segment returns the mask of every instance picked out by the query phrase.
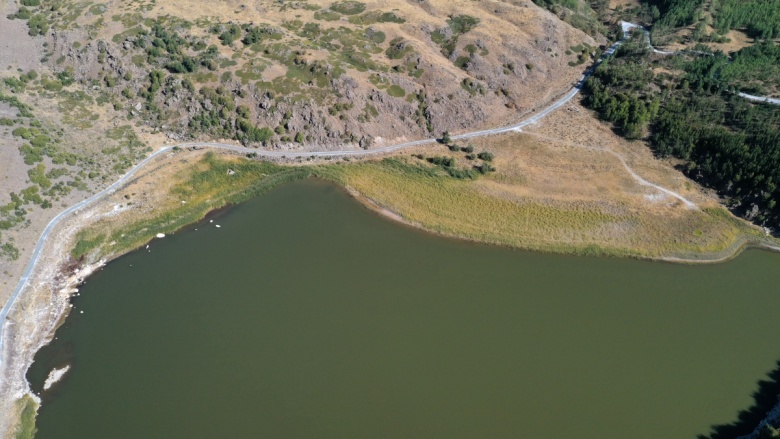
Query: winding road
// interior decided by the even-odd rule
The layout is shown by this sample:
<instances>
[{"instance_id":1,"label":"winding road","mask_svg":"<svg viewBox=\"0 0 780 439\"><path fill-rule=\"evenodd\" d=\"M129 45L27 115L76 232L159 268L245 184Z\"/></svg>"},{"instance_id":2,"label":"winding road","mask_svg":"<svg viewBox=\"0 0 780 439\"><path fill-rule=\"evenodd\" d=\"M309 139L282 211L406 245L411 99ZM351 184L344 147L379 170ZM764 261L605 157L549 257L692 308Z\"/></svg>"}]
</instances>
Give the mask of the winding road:
<instances>
[{"instance_id":1,"label":"winding road","mask_svg":"<svg viewBox=\"0 0 780 439\"><path fill-rule=\"evenodd\" d=\"M394 152L416 146L435 143L437 139L429 138L380 147L368 150L359 149L331 151L300 152L282 151L270 151L214 142L197 142L166 146L158 150L137 164L118 180L98 193L69 207L57 215L48 223L36 245L26 268L11 296L0 311L0 371L3 365L3 345L5 337L5 326L12 324L8 320L8 316L18 298L27 285L49 236L62 219L78 212L83 208L112 193L129 181L136 172L152 160L176 148L199 147L207 147L246 153L254 153L261 157L326 157L367 156ZM580 78L574 87L553 103L536 114L513 125L450 136L453 139L466 139L522 130L522 128L536 123L568 102L579 93L585 81L602 61L613 54L628 37L629 32L625 32L624 38L610 46L604 53ZM689 208L696 208L695 204L676 193L642 179L629 167L623 158L615 153L628 171L640 184L653 187L680 200Z\"/></svg>"},{"instance_id":2,"label":"winding road","mask_svg":"<svg viewBox=\"0 0 780 439\"><path fill-rule=\"evenodd\" d=\"M640 29L645 35L648 47L652 50L653 53L665 55L674 55L682 53L690 53L708 56L712 56L712 53L692 50L678 51L664 51L656 49L651 43L649 30L638 24L622 21L621 22L621 27L623 31L625 40L632 29ZM776 105L780 105L780 99L753 95L741 92L736 92L737 95L748 100Z\"/></svg>"}]
</instances>

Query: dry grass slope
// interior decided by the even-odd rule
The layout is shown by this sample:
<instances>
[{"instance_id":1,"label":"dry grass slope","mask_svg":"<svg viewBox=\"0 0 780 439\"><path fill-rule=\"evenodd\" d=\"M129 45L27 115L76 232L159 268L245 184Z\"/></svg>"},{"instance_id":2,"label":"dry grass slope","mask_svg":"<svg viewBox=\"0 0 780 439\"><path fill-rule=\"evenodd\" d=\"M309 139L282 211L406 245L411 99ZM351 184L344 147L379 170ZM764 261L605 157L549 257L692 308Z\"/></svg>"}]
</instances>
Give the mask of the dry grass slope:
<instances>
[{"instance_id":1,"label":"dry grass slope","mask_svg":"<svg viewBox=\"0 0 780 439\"><path fill-rule=\"evenodd\" d=\"M464 181L448 178L436 169L415 159L402 158L339 167L334 179L366 196L380 206L423 228L448 236L461 237L481 242L542 251L650 258L676 258L703 260L728 256L748 237L758 236L759 232L719 208L692 210L677 206L643 206L639 203L604 201L598 198L563 201L539 192L522 195L528 188L525 182L506 183L512 177L499 171L487 178L475 181ZM502 146L492 148L500 157Z\"/></svg>"}]
</instances>

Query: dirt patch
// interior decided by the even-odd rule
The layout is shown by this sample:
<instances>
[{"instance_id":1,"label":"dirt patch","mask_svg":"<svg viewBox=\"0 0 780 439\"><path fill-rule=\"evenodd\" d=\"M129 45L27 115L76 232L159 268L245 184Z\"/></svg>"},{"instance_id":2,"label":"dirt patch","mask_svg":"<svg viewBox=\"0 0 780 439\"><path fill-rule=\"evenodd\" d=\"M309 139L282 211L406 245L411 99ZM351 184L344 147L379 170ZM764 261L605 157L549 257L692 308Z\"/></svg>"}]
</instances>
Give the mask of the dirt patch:
<instances>
[{"instance_id":1,"label":"dirt patch","mask_svg":"<svg viewBox=\"0 0 780 439\"><path fill-rule=\"evenodd\" d=\"M13 70L20 69L25 72L36 69L40 69L42 65L40 61L43 57L43 38L32 38L28 36L28 28L24 20L12 20L6 17L16 12L19 7L15 0L7 0L0 3L0 70Z\"/></svg>"},{"instance_id":2,"label":"dirt patch","mask_svg":"<svg viewBox=\"0 0 780 439\"><path fill-rule=\"evenodd\" d=\"M576 100L572 100L568 105L545 118L535 127L525 130L530 134L560 148L568 147L583 150L609 149L623 156L628 164L638 175L651 182L678 193L697 204L701 208L714 207L719 205L719 200L716 194L703 188L676 169L671 161L656 159L647 144L641 141L629 141L615 134L610 126L599 121L591 111L581 106ZM599 186L623 189L627 187L618 181L608 181ZM646 187L637 187L631 191L643 195L654 192ZM616 159L607 157L614 167L619 171L620 164ZM584 170L570 169L575 176ZM624 170L618 175L627 175ZM589 159L583 163L590 163Z\"/></svg>"},{"instance_id":3,"label":"dirt patch","mask_svg":"<svg viewBox=\"0 0 780 439\"><path fill-rule=\"evenodd\" d=\"M708 43L706 44L714 50L719 50L725 53L735 52L754 44L755 40L747 35L745 32L738 30L730 30L725 36L731 41L724 43Z\"/></svg>"}]
</instances>

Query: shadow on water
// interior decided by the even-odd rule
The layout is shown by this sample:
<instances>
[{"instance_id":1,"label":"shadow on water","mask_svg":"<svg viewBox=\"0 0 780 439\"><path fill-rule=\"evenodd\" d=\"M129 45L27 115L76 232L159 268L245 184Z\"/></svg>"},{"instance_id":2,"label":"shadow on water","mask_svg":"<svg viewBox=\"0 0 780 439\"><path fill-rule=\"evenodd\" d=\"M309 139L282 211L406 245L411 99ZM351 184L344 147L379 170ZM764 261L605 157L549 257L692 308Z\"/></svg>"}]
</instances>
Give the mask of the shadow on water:
<instances>
[{"instance_id":1,"label":"shadow on water","mask_svg":"<svg viewBox=\"0 0 780 439\"><path fill-rule=\"evenodd\" d=\"M740 412L734 422L727 424L716 425L712 427L710 433L703 435L699 435L697 439L734 439L744 435L750 434L764 418L769 411L778 403L778 395L780 395L780 360L778 360L776 367L772 371L767 374L767 379L758 381L758 390L753 393L753 403L751 407Z\"/></svg>"}]
</instances>

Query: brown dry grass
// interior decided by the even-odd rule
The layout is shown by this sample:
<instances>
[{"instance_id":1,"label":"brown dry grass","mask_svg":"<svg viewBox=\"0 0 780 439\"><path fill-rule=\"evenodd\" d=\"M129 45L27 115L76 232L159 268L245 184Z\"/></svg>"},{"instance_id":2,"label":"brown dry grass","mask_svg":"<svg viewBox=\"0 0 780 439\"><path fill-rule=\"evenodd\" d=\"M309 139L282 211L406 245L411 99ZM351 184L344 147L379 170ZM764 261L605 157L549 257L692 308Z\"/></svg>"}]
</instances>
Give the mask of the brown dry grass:
<instances>
[{"instance_id":1,"label":"brown dry grass","mask_svg":"<svg viewBox=\"0 0 780 439\"><path fill-rule=\"evenodd\" d=\"M747 35L745 32L737 30L731 30L725 35L731 40L726 43L707 43L708 46L715 50L720 50L726 53L734 52L750 46L754 44L755 40Z\"/></svg>"},{"instance_id":2,"label":"brown dry grass","mask_svg":"<svg viewBox=\"0 0 780 439\"><path fill-rule=\"evenodd\" d=\"M459 181L443 176L432 178L422 171L431 167L416 159L406 158L398 162L371 162L340 168L337 180L408 222L438 233L486 242L546 251L624 255L655 258L678 258L692 260L722 259L731 256L747 241L758 240L762 231L734 217L721 207L716 197L674 169L672 163L656 160L644 143L625 141L592 117L588 111L574 103L547 118L524 134L509 134L470 141L477 151L492 151L497 172L474 181ZM615 153L623 157L628 165L644 179L679 193L696 204L700 209L689 209L677 199L640 183L627 172ZM468 163L460 153L452 154L443 146L417 148L415 155L454 155L462 166Z\"/></svg>"},{"instance_id":3,"label":"brown dry grass","mask_svg":"<svg viewBox=\"0 0 780 439\"><path fill-rule=\"evenodd\" d=\"M705 190L674 168L675 162L656 159L647 144L641 141L629 141L614 133L609 125L598 121L594 114L573 100L568 105L544 119L536 126L526 130L530 134L545 139L548 143L558 145L558 147L568 146L578 149L609 149L623 156L634 171L647 180L676 192L702 207L714 207L719 205L719 199L710 191ZM638 194L647 195L648 188L640 185L636 190Z\"/></svg>"},{"instance_id":4,"label":"brown dry grass","mask_svg":"<svg viewBox=\"0 0 780 439\"><path fill-rule=\"evenodd\" d=\"M593 187L593 193L578 199L571 191L560 197L556 187L584 185L588 179L582 180L571 174L559 174L559 181L553 186L540 182L549 192L532 192L527 182L507 183L505 174L500 171L488 178L474 182L459 181L442 176L434 177L425 176L412 158L387 162L366 162L355 166L341 167L337 180L371 200L373 204L400 217L406 222L440 234L488 243L535 250L567 253L627 256L656 259L675 258L689 262L726 259L737 253L744 243L760 233L718 207L694 211L677 205L660 206L644 203L639 196L632 200L618 188ZM485 147L499 154L525 148L530 156L539 151L523 136L508 136Z\"/></svg>"},{"instance_id":5,"label":"brown dry grass","mask_svg":"<svg viewBox=\"0 0 780 439\"><path fill-rule=\"evenodd\" d=\"M714 50L719 50L725 53L734 52L754 44L755 40L742 31L738 30L731 30L725 35L730 41L723 43L703 43ZM663 50L670 51L681 51L689 48L695 43L680 43L667 44L662 47ZM687 41L693 32L694 26L689 26L678 30L674 34L682 41ZM716 31L710 26L706 26L706 33L711 34Z\"/></svg>"}]
</instances>

